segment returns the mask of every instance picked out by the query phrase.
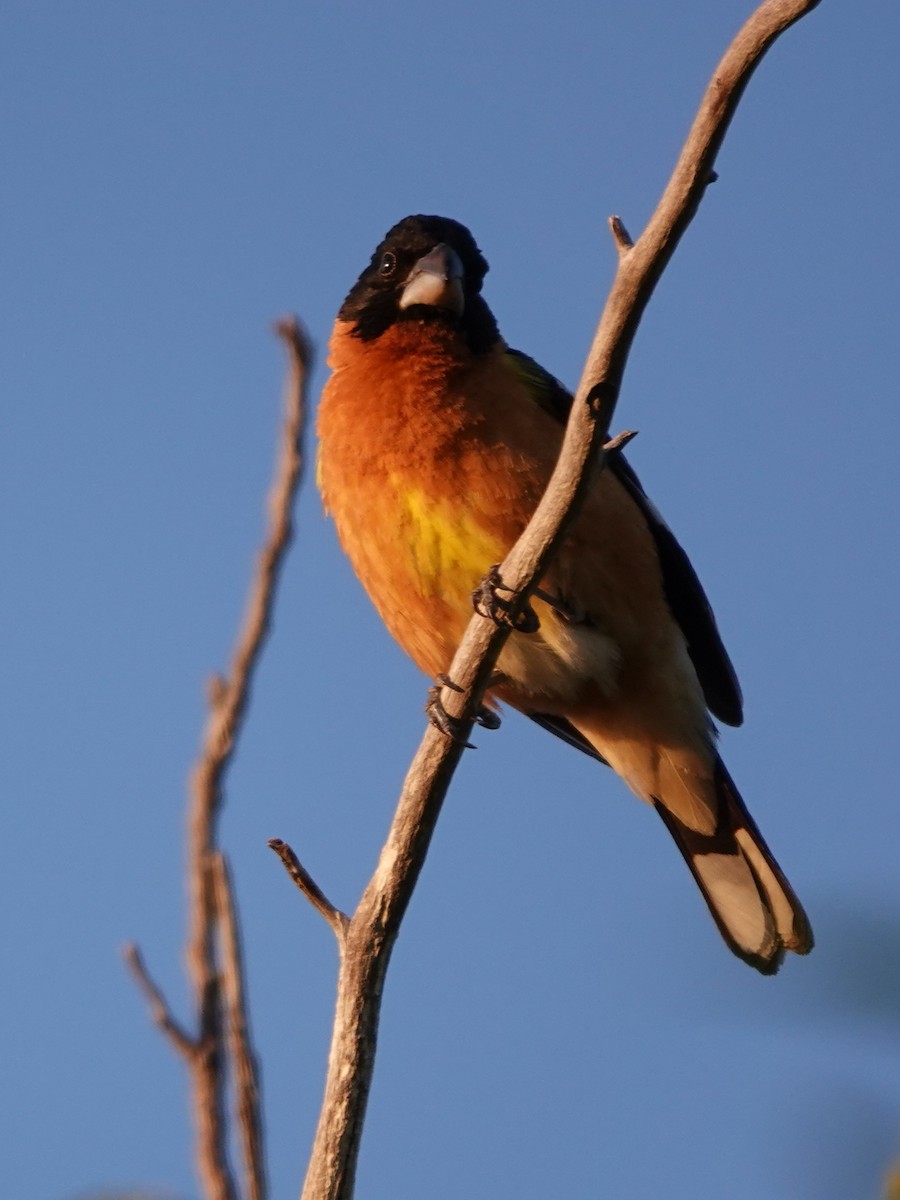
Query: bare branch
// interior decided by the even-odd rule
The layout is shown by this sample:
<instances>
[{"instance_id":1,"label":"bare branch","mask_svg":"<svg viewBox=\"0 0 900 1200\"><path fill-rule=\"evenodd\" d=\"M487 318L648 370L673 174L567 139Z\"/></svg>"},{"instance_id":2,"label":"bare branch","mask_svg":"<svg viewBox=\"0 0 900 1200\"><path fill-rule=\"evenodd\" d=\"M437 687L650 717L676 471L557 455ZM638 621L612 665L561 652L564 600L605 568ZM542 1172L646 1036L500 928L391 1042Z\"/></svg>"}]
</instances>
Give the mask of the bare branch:
<instances>
[{"instance_id":1,"label":"bare branch","mask_svg":"<svg viewBox=\"0 0 900 1200\"><path fill-rule=\"evenodd\" d=\"M128 967L131 971L139 988L143 992L151 1011L151 1018L168 1038L177 1052L187 1061L191 1061L198 1051L197 1045L175 1019L163 994L150 975L137 944L129 943L123 949L123 956Z\"/></svg>"},{"instance_id":2,"label":"bare branch","mask_svg":"<svg viewBox=\"0 0 900 1200\"><path fill-rule=\"evenodd\" d=\"M278 576L292 537L292 508L302 469L301 447L306 415L306 389L311 350L296 318L278 322L277 331L288 347L290 365L281 442L268 507L268 527L227 678L217 675L209 681L207 696L209 711L198 759L191 775L188 832L189 923L186 954L199 1029L192 1039L176 1025L134 953L128 961L173 1041L180 1032L179 1047L189 1061L197 1135L196 1156L198 1170L207 1200L236 1200L237 1190L226 1158L227 1132L224 1098L228 1049L235 1053L235 1068L250 1183L248 1194L255 1200L263 1195L264 1183L258 1098L240 972L236 918L228 878L216 848L217 819L223 803L223 784L246 710L253 676L270 625ZM221 915L223 932L222 952L226 960L226 974L220 980L216 934ZM223 1026L223 1008L228 1019L228 1043Z\"/></svg>"},{"instance_id":3,"label":"bare branch","mask_svg":"<svg viewBox=\"0 0 900 1200\"><path fill-rule=\"evenodd\" d=\"M621 261L600 320L575 398L581 400L597 381L604 380L618 392L625 365L640 319L658 280L698 208L707 187L717 177L713 164L743 92L764 54L781 33L816 7L820 0L764 0L739 31L714 72L671 177L649 223L629 254Z\"/></svg>"},{"instance_id":4,"label":"bare branch","mask_svg":"<svg viewBox=\"0 0 900 1200\"><path fill-rule=\"evenodd\" d=\"M462 691L444 687L441 701L457 725L453 740L430 726L411 764L389 834L374 873L349 924L338 984L338 998L323 1107L302 1195L304 1200L350 1200L373 1065L383 982L394 940L424 861L445 793L511 627L501 628L475 614L447 674ZM714 175L713 162L742 92L758 62L779 34L818 4L818 0L765 0L737 35L713 75L671 179L644 233L632 247L620 220L611 226L619 254L618 268L577 390L559 459L549 485L529 525L500 568L500 577L514 594L508 621L514 626L578 510L582 498L618 441L605 445L630 347L648 299Z\"/></svg>"},{"instance_id":5,"label":"bare branch","mask_svg":"<svg viewBox=\"0 0 900 1200\"><path fill-rule=\"evenodd\" d=\"M309 343L295 317L277 322L276 330L289 349L291 373L287 389L280 452L269 500L269 527L265 543L258 557L256 572L228 678L217 678L209 690L210 715L204 735L201 755L193 776L194 795L203 794L205 806L214 814L221 802L220 785L234 747L237 731L248 700L252 675L269 628L278 574L292 536L292 509L302 467L301 446L306 417L306 383L311 354Z\"/></svg>"},{"instance_id":6,"label":"bare branch","mask_svg":"<svg viewBox=\"0 0 900 1200\"><path fill-rule=\"evenodd\" d=\"M290 845L280 839L274 838L266 843L280 858L291 879L313 906L327 921L337 937L339 944L343 943L349 919L344 913L330 902L321 889L304 867Z\"/></svg>"},{"instance_id":7,"label":"bare branch","mask_svg":"<svg viewBox=\"0 0 900 1200\"><path fill-rule=\"evenodd\" d=\"M219 1176L226 1172L223 1127L224 1056L220 1015L221 1001L215 944L216 906L212 891L211 859L216 843L216 825L223 798L223 783L248 702L253 673L269 629L278 575L292 536L292 508L302 466L301 446L306 414L306 383L310 349L296 319L280 322L276 330L288 346L291 364L279 454L269 501L269 524L228 676L210 690L210 710L199 758L191 779L191 811L189 821L189 866L191 908L187 955L198 1010L200 1041L207 1051L197 1060L194 1076L194 1105L199 1123L198 1158L207 1177L215 1160Z\"/></svg>"},{"instance_id":8,"label":"bare branch","mask_svg":"<svg viewBox=\"0 0 900 1200\"><path fill-rule=\"evenodd\" d=\"M222 853L215 853L211 859L214 893L221 940L222 962L221 982L223 997L224 1021L229 1060L233 1071L238 1128L243 1152L246 1200L264 1200L266 1189L259 1068L250 1037L248 1005L246 1001L242 949L232 881L227 862Z\"/></svg>"}]
</instances>

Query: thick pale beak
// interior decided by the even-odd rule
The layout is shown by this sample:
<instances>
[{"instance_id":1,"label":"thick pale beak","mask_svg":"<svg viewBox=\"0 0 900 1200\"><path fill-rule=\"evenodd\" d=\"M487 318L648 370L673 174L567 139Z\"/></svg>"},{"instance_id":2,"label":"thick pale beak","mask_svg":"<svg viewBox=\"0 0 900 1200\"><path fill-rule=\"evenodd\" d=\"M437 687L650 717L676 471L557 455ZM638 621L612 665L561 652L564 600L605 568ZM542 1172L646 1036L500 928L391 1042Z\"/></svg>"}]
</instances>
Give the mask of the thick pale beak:
<instances>
[{"instance_id":1,"label":"thick pale beak","mask_svg":"<svg viewBox=\"0 0 900 1200\"><path fill-rule=\"evenodd\" d=\"M441 243L416 262L407 279L399 301L399 308L405 309L415 305L425 305L443 308L461 317L464 309L463 277L464 271L462 263L456 252L445 243Z\"/></svg>"}]
</instances>

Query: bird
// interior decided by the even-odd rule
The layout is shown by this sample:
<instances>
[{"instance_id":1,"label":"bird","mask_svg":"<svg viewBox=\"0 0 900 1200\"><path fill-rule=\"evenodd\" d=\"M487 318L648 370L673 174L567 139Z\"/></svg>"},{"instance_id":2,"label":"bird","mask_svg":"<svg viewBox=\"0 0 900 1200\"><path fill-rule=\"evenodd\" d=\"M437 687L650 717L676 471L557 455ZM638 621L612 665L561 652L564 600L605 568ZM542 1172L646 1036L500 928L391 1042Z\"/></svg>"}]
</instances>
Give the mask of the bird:
<instances>
[{"instance_id":1,"label":"bird","mask_svg":"<svg viewBox=\"0 0 900 1200\"><path fill-rule=\"evenodd\" d=\"M344 551L391 635L427 676L443 681L472 613L473 591L518 539L544 492L559 453L572 396L558 380L528 356L507 346L481 290L489 265L466 226L445 216L410 215L390 228L341 305L329 343L329 374L318 409L317 482ZM814 942L805 912L751 817L719 754L714 719L735 727L742 722L742 694L707 597L687 556L619 450L594 480L583 506L532 598L534 625L510 633L486 698L489 705L506 704L616 772L639 798L654 807L685 860L728 947L766 976L776 973L787 951L806 954Z\"/></svg>"}]
</instances>

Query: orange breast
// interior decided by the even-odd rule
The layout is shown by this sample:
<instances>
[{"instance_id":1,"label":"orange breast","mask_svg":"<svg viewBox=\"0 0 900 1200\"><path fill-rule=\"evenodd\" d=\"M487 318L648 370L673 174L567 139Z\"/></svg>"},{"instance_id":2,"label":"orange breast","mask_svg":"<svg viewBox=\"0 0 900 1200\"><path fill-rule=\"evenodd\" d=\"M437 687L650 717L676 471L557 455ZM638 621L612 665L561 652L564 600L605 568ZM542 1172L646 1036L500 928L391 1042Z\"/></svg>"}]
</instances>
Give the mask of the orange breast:
<instances>
[{"instance_id":1,"label":"orange breast","mask_svg":"<svg viewBox=\"0 0 900 1200\"><path fill-rule=\"evenodd\" d=\"M319 414L319 481L325 504L335 520L342 546L392 635L429 676L446 670L472 612L471 591L492 564L500 561L521 532L545 489L561 445L562 427L535 403L522 376L511 366L502 348L475 360L450 331L436 325L397 324L375 341L363 344L338 323L331 344L332 376L324 391ZM587 617L626 663L639 660L655 641L673 638L653 541L637 508L610 473L604 472L544 585L563 596ZM553 645L554 617L550 612L526 657L567 653L561 634Z\"/></svg>"},{"instance_id":2,"label":"orange breast","mask_svg":"<svg viewBox=\"0 0 900 1200\"><path fill-rule=\"evenodd\" d=\"M471 615L471 591L491 565L501 560L524 526L544 487L547 465L510 444L500 434L509 400L500 394L498 367L459 351L451 334L438 327L401 324L387 331L376 343L362 343L339 324L332 339L330 361L333 371L320 405L318 478L325 505L334 518L342 546L391 633L426 672L433 675L445 669ZM531 404L524 390L511 403Z\"/></svg>"}]
</instances>

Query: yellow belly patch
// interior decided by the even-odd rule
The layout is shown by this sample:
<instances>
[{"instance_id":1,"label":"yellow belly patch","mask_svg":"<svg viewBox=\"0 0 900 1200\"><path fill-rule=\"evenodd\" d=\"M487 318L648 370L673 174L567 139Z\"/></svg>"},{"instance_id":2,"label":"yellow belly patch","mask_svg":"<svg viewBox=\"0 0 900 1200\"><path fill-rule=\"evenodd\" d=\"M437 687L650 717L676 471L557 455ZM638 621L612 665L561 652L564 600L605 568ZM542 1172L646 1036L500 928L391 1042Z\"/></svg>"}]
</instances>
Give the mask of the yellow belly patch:
<instances>
[{"instance_id":1,"label":"yellow belly patch","mask_svg":"<svg viewBox=\"0 0 900 1200\"><path fill-rule=\"evenodd\" d=\"M469 607L471 591L490 566L502 559L507 549L462 504L450 503L427 495L423 490L408 487L401 478L392 475L391 482L396 491L400 516L398 538L406 543L414 574L421 588L450 602L459 601Z\"/></svg>"}]
</instances>

